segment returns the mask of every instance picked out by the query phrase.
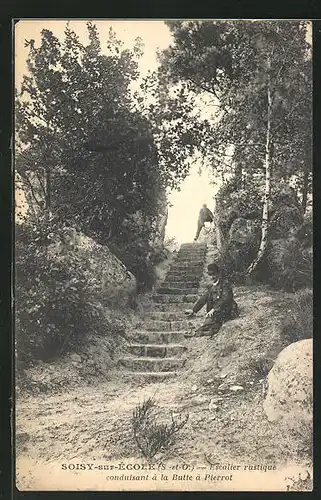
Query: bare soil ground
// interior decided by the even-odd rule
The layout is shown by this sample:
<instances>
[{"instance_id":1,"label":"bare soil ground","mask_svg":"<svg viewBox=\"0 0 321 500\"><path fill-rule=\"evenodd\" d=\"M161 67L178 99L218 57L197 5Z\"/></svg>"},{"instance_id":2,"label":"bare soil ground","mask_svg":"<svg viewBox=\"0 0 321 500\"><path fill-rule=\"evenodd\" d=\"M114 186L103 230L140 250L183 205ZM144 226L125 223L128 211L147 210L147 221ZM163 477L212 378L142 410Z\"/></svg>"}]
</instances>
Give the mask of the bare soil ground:
<instances>
[{"instance_id":1,"label":"bare soil ground","mask_svg":"<svg viewBox=\"0 0 321 500\"><path fill-rule=\"evenodd\" d=\"M240 308L240 317L225 324L214 339L199 338L185 340L188 351L185 367L175 379L154 383L140 383L123 378L102 339L98 340L89 357L79 352L81 359L70 364L70 357L55 363L40 363L27 374L28 386L17 390L16 405L16 452L18 483L24 489L39 487L41 466L60 468L71 462L91 462L138 461L142 459L134 439L131 424L133 408L151 395L156 398L158 407L169 420L171 412L189 416L188 422L178 435L176 441L168 451L154 458L167 464L184 463L190 465L220 463L275 465L278 471L289 470L289 466L305 471L311 468L309 456L305 455L304 443L285 432L281 423L268 421L262 408L265 392L265 367L271 365L278 354L285 346L280 333L280 322L290 306L290 296L264 287L235 287L235 296ZM103 367L105 355L107 369L97 372L89 362L96 355ZM285 480L286 474L280 471L280 483L276 489L286 489L286 484L295 484ZM222 483L209 485L209 489L227 489L232 487ZM259 477L257 489L270 488ZM77 476L80 489L84 476ZM233 392L232 386L241 386Z\"/></svg>"}]
</instances>

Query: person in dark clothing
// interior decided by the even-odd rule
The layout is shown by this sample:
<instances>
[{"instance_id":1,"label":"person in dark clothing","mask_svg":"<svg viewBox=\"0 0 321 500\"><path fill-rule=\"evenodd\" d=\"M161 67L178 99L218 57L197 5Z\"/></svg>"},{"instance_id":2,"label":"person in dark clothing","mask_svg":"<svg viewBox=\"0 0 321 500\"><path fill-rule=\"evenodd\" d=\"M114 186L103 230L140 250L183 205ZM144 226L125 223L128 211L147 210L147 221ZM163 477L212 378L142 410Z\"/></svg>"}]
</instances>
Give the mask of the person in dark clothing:
<instances>
[{"instance_id":1,"label":"person in dark clothing","mask_svg":"<svg viewBox=\"0 0 321 500\"><path fill-rule=\"evenodd\" d=\"M206 304L207 313L203 325L193 332L184 334L187 337L210 336L211 339L216 334L217 334L223 323L228 320L236 318L238 315L238 306L234 299L232 287L228 280L223 277L216 263L208 264L208 273L211 277L213 281L207 288L207 290L198 300L194 305L192 309L185 312L188 318L192 318Z\"/></svg>"},{"instance_id":2,"label":"person in dark clothing","mask_svg":"<svg viewBox=\"0 0 321 500\"><path fill-rule=\"evenodd\" d=\"M213 214L212 213L208 208L206 204L203 204L201 209L200 210L198 219L197 224L197 230L196 235L193 241L197 241L198 238L202 228L204 227L205 222L213 222L214 218Z\"/></svg>"}]
</instances>

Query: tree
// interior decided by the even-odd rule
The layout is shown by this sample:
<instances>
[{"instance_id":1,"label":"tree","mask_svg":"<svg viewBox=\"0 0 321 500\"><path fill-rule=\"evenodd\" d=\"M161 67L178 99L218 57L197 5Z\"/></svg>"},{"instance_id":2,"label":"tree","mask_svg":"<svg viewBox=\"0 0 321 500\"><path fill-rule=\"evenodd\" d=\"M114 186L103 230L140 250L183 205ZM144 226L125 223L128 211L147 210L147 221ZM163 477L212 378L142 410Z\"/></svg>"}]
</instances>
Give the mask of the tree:
<instances>
[{"instance_id":1,"label":"tree","mask_svg":"<svg viewBox=\"0 0 321 500\"><path fill-rule=\"evenodd\" d=\"M144 258L154 231L153 221L157 218L165 187L161 174L158 155L148 121L138 110L132 97L131 85L138 77L138 60L142 53L140 39L131 50L124 49L112 30L103 51L96 26L87 22L89 44L83 45L67 23L62 43L50 30L42 30L40 47L36 47L33 40L25 42L29 45L28 75L24 76L20 92L16 92L16 137L17 149L16 168L39 214L45 212L70 223L102 243L109 243L134 273L132 261L127 255L135 251L135 237L140 238L146 243ZM123 252L123 239L132 231L129 239L134 242L129 252ZM129 224L135 215L141 218L142 224Z\"/></svg>"},{"instance_id":2,"label":"tree","mask_svg":"<svg viewBox=\"0 0 321 500\"><path fill-rule=\"evenodd\" d=\"M169 21L168 25L174 37L174 44L161 55L161 78L176 86L179 82L183 91L206 96L210 100L206 118L198 116L198 149L211 160L214 168L220 170L249 179L255 178L258 185L264 184L261 224L261 240L256 257L248 269L249 274L255 270L263 258L268 243L271 190L281 179L289 183L295 181L298 190L302 192L302 208L305 209L310 177L311 157L305 151L311 151L311 66L306 39L306 27L304 23L288 21L218 21L194 22Z\"/></svg>"}]
</instances>

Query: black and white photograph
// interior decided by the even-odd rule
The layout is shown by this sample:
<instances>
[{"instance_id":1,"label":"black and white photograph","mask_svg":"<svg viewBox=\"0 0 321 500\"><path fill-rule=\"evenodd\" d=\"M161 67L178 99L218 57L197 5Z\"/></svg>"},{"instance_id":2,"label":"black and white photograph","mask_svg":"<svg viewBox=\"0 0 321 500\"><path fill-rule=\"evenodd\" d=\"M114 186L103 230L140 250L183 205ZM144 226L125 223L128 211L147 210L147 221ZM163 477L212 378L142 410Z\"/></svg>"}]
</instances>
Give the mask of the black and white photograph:
<instances>
[{"instance_id":1,"label":"black and white photograph","mask_svg":"<svg viewBox=\"0 0 321 500\"><path fill-rule=\"evenodd\" d=\"M313 59L311 20L224 19L47 19L16 19L13 24L14 48L14 316L15 411L14 416L15 486L21 491L313 491L313 352L312 67Z\"/></svg>"}]
</instances>

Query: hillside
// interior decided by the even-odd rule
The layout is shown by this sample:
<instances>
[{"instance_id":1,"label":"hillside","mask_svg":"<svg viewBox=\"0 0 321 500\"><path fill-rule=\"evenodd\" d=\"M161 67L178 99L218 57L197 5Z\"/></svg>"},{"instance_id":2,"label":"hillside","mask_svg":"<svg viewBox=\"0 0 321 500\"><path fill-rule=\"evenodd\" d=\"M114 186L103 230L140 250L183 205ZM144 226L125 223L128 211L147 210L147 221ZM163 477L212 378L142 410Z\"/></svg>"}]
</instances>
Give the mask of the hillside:
<instances>
[{"instance_id":1,"label":"hillside","mask_svg":"<svg viewBox=\"0 0 321 500\"><path fill-rule=\"evenodd\" d=\"M112 363L103 339L96 338L85 350L54 363L40 363L32 370L33 385L17 397L17 448L19 479L27 487L39 486L40 477L50 471L53 475L58 474L57 464L88 462L107 463L140 461L140 455L133 437L131 422L133 409L149 397L156 398L158 408L170 418L170 413L189 415L188 423L180 432L175 444L165 453L156 456L154 460L166 460L167 468L172 464L204 464L205 468L210 462L272 466L276 468L272 483L261 479L267 477L268 472L253 472L250 486L259 489L284 489L292 482L284 478L311 468L307 435L299 438L287 432L280 422L269 422L263 410L263 403L266 393L266 376L278 354L286 345L280 326L292 303L290 294L272 290L265 286L234 287L235 296L240 308L240 317L225 324L214 339L201 338L181 340L186 349L186 361L175 377L157 382L150 382L126 376L115 358ZM210 484L209 489L246 489L245 476L235 474L232 487L226 482ZM77 476L77 487L81 488L82 480L88 486L104 490L104 483L99 481L99 475ZM145 297L140 310L127 326L128 330L138 325L144 308L151 299ZM59 475L59 489L74 477ZM104 360L109 369L103 370ZM139 489L134 483L129 488Z\"/></svg>"}]
</instances>

